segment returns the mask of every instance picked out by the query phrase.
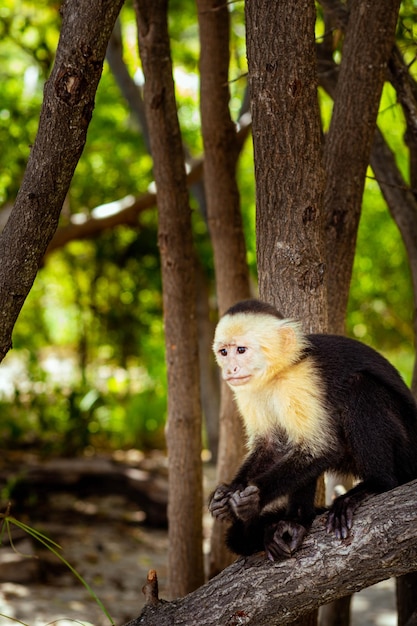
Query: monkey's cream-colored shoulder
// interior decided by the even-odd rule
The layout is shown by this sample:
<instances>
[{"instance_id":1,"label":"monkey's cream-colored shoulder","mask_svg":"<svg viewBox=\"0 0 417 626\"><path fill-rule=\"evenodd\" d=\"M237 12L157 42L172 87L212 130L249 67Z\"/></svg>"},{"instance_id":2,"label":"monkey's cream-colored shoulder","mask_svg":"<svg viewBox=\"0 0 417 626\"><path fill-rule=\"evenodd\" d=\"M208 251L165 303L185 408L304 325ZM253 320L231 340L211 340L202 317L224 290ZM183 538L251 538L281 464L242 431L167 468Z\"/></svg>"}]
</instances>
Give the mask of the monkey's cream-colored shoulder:
<instances>
[{"instance_id":1,"label":"monkey's cream-colored shoulder","mask_svg":"<svg viewBox=\"0 0 417 626\"><path fill-rule=\"evenodd\" d=\"M325 404L325 393L320 375L316 368L314 361L311 357L306 357L269 380L265 385L254 388L249 387L235 389L235 395L246 429L250 446L259 437L267 438L278 429L285 432L291 442L304 448L317 456L329 448L333 435L328 413Z\"/></svg>"}]
</instances>

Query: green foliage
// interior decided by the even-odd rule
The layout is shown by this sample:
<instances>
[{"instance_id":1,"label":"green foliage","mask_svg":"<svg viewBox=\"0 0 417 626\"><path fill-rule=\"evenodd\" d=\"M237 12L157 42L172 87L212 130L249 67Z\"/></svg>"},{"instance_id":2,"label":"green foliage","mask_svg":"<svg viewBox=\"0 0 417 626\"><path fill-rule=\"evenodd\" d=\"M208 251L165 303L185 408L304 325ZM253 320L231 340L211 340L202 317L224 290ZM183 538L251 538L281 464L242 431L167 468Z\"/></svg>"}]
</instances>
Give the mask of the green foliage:
<instances>
[{"instance_id":1,"label":"green foliage","mask_svg":"<svg viewBox=\"0 0 417 626\"><path fill-rule=\"evenodd\" d=\"M43 451L73 453L82 451L85 447L134 446L145 448L155 445L162 446L166 399L160 275L154 224L150 221L139 231L120 228L89 244L76 242L51 257L36 281L22 312L14 333L15 349L25 358L23 380L17 383L12 402L3 400L3 437L5 441L28 444L37 442L42 432ZM16 428L16 413L25 416ZM7 367L9 362L7 358L3 367Z\"/></svg>"},{"instance_id":2,"label":"green foliage","mask_svg":"<svg viewBox=\"0 0 417 626\"><path fill-rule=\"evenodd\" d=\"M357 243L357 249L353 271L347 319L348 332L357 338L374 346L385 353L395 364L410 383L414 352L413 347L414 341L412 321L413 311L413 298L410 272L406 252L398 228L390 216L378 185L373 176L373 172L369 168ZM404 146L403 138L405 130L405 125L401 109L397 103L395 93L391 85L386 85L381 101L378 123L396 157L398 166L406 180L408 179L408 153Z\"/></svg>"},{"instance_id":3,"label":"green foliage","mask_svg":"<svg viewBox=\"0 0 417 626\"><path fill-rule=\"evenodd\" d=\"M23 1L5 0L0 8L0 81L1 87L0 110L0 142L4 149L0 153L0 205L13 201L19 187L29 154L30 146L35 137L42 98L43 82L49 73L57 45L59 29L58 8L55 2L44 0L36 3Z\"/></svg>"}]
</instances>

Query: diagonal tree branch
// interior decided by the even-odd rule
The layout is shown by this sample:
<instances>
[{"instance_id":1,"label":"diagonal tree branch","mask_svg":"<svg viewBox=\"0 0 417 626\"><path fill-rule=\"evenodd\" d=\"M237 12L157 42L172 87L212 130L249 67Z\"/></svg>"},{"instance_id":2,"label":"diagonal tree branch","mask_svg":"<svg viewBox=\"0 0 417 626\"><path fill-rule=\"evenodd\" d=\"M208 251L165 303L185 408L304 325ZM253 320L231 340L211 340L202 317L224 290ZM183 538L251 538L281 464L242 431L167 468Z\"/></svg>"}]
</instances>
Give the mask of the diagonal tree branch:
<instances>
[{"instance_id":1,"label":"diagonal tree branch","mask_svg":"<svg viewBox=\"0 0 417 626\"><path fill-rule=\"evenodd\" d=\"M185 597L170 603L162 602L156 605L145 607L141 615L126 626L148 626L152 624L163 626L195 623L204 626L244 624L248 626L282 626L322 605L388 578L411 572L417 568L416 480L386 493L371 497L356 512L351 536L342 542L325 533L323 516L317 518L300 551L291 559L274 563L267 560L264 554L239 559L206 585Z\"/></svg>"},{"instance_id":2,"label":"diagonal tree branch","mask_svg":"<svg viewBox=\"0 0 417 626\"><path fill-rule=\"evenodd\" d=\"M100 79L108 41L123 1L106 2L102 0L80 0L76 3L65 2L62 8L63 20L54 68L44 90L44 98L37 136L30 155L23 181L16 200L14 208L0 237L0 301L2 305L0 319L0 362L12 345L11 335L15 322L36 275L47 247L57 228L60 211L76 166L85 145L87 131L92 115L96 90Z\"/></svg>"},{"instance_id":3,"label":"diagonal tree branch","mask_svg":"<svg viewBox=\"0 0 417 626\"><path fill-rule=\"evenodd\" d=\"M371 5L354 0L350 4L350 14L343 47L343 55L340 67L340 75L334 95L334 107L329 130L326 139L323 158L327 177L324 198L324 204L327 254L329 317L332 332L343 332L358 227L365 179L383 84L385 80L387 63L392 51L399 6L399 0L391 0L383 5Z\"/></svg>"}]
</instances>

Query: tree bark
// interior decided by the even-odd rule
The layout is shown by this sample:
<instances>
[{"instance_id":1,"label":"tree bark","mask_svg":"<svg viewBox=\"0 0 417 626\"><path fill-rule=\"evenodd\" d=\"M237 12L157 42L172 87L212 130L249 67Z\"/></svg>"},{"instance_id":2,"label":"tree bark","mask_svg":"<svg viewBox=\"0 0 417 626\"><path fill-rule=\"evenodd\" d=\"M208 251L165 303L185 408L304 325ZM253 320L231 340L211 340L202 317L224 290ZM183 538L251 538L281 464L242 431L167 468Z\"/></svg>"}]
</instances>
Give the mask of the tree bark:
<instances>
[{"instance_id":1,"label":"tree bark","mask_svg":"<svg viewBox=\"0 0 417 626\"><path fill-rule=\"evenodd\" d=\"M246 250L240 206L240 199L236 176L236 167L240 149L235 126L230 116L229 105L230 94L228 84L229 56L229 10L223 0L197 0L200 43L200 105L205 158L204 171L208 223L213 249L218 307L220 315L235 302L249 297L250 293L248 268L246 258ZM242 460L244 449L243 427L229 388L222 384L219 423L219 446L217 470L218 483L230 481ZM221 525L215 521L212 532L209 576L215 575L231 562L232 556L226 549Z\"/></svg>"},{"instance_id":2,"label":"tree bark","mask_svg":"<svg viewBox=\"0 0 417 626\"><path fill-rule=\"evenodd\" d=\"M307 332L325 331L326 327L325 266L324 259L322 205L324 182L321 154L320 120L318 104L314 28L316 15L314 2L297 1L293 3L246 0L247 42L255 166L257 213L257 247L259 286L261 298L274 303L284 316L301 319Z\"/></svg>"},{"instance_id":3,"label":"tree bark","mask_svg":"<svg viewBox=\"0 0 417 626\"><path fill-rule=\"evenodd\" d=\"M272 564L262 553L248 558L241 558L204 586L181 600L170 603L161 602L155 607L146 607L138 618L130 622L128 626L146 626L156 623L160 626L195 623L201 626L211 626L244 624L248 626L282 626L315 609L320 605L360 590L387 578L399 576L417 569L417 533L416 496L417 480L388 492L367 499L355 513L353 528L348 539L341 541L326 533L324 527L325 515L316 519L302 547L293 558Z\"/></svg>"},{"instance_id":4,"label":"tree bark","mask_svg":"<svg viewBox=\"0 0 417 626\"><path fill-rule=\"evenodd\" d=\"M315 33L316 8L312 0L292 3L246 0L247 48L253 131L257 208L257 253L260 298L275 304L284 316L301 320L307 332L324 332L327 328L326 291L322 211L324 182L321 153L321 131L317 92ZM313 626L317 621L317 611L294 621L295 626Z\"/></svg>"},{"instance_id":5,"label":"tree bark","mask_svg":"<svg viewBox=\"0 0 417 626\"><path fill-rule=\"evenodd\" d=\"M47 247L56 230L61 209L75 169L85 144L87 131L92 115L96 90L100 79L107 43L124 0L117 0L111 3L100 0L79 0L75 5L67 0L61 8L63 19L54 67L45 87L38 131L29 159L25 174L12 212L0 238L0 299L2 310L0 318L0 362L12 345L11 335L17 317L33 283Z\"/></svg>"},{"instance_id":6,"label":"tree bark","mask_svg":"<svg viewBox=\"0 0 417 626\"><path fill-rule=\"evenodd\" d=\"M328 291L330 331L343 334L346 311L365 179L383 84L386 77L387 63L394 44L395 29L400 1L396 0L377 4L360 0L353 0L350 4L350 14L343 47L343 53L334 101L333 113L325 145L324 162L326 173L326 187L324 197L324 209L326 217L326 231Z\"/></svg>"},{"instance_id":7,"label":"tree bark","mask_svg":"<svg viewBox=\"0 0 417 626\"><path fill-rule=\"evenodd\" d=\"M199 586L204 580L202 545L202 505L201 428L201 411L199 395L199 379L194 260L190 211L181 136L177 115L167 21L167 0L136 0L134 4L137 16L139 47L145 79L144 99L154 165L159 217L158 240L161 255L166 352L168 378L168 414L167 437L169 468L169 498L168 509L169 531L169 587L171 597L181 596Z\"/></svg>"}]
</instances>

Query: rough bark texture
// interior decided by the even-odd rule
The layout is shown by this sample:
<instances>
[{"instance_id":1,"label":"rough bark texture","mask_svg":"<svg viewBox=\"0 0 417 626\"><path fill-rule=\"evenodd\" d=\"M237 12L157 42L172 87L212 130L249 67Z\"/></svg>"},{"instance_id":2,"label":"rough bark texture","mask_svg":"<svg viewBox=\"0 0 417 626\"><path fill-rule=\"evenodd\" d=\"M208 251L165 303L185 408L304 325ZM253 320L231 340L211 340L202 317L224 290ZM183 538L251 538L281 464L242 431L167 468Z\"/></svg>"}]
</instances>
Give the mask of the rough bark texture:
<instances>
[{"instance_id":1,"label":"rough bark texture","mask_svg":"<svg viewBox=\"0 0 417 626\"><path fill-rule=\"evenodd\" d=\"M317 90L316 60L314 31L316 12L314 0L302 0L290 3L280 0L272 4L267 0L246 0L247 48L251 102L255 167L257 210L257 254L260 298L275 304L284 316L300 319L308 332L324 332L327 328L322 206L324 183L321 154L321 134ZM316 624L318 614L314 611L295 622L296 626L308 626Z\"/></svg>"},{"instance_id":2,"label":"rough bark texture","mask_svg":"<svg viewBox=\"0 0 417 626\"><path fill-rule=\"evenodd\" d=\"M248 268L246 258L246 250L240 206L240 200L236 177L236 165L240 150L236 129L230 115L228 78L229 60L229 10L223 0L197 0L200 40L200 104L205 157L204 172L208 222L213 248L218 306L220 314L237 301L249 297L250 293ZM243 428L229 388L223 384L219 423L219 446L217 470L218 482L227 482L232 478L242 459L244 451ZM221 525L215 522L211 539L210 576L216 574L231 562L231 556L225 548Z\"/></svg>"},{"instance_id":3,"label":"rough bark texture","mask_svg":"<svg viewBox=\"0 0 417 626\"><path fill-rule=\"evenodd\" d=\"M325 603L352 593L389 577L398 576L417 568L417 533L416 496L417 480L389 492L370 498L357 510L351 535L346 541L340 541L325 533L323 516L316 520L300 551L291 559L276 563L269 562L263 554L244 559L240 559L207 584L183 599L170 603L160 603L155 607L147 607L137 619L129 622L129 626L196 624L203 626L233 625L244 624L248 626L282 626Z\"/></svg>"},{"instance_id":4,"label":"rough bark texture","mask_svg":"<svg viewBox=\"0 0 417 626\"><path fill-rule=\"evenodd\" d=\"M393 47L396 24L400 1L396 0L381 3L359 0L352 0L344 45L331 122L325 146L324 159L326 174L326 186L324 198L324 207L326 218L326 232L329 313L330 331L343 334L346 311L365 179L374 132L382 87L386 76L387 62Z\"/></svg>"},{"instance_id":5,"label":"rough bark texture","mask_svg":"<svg viewBox=\"0 0 417 626\"><path fill-rule=\"evenodd\" d=\"M95 94L101 75L107 44L123 0L111 2L100 0L78 0L78 3L65 2L61 9L63 20L54 68L44 90L44 98L37 136L32 149L23 181L13 210L0 238L0 362L11 347L12 329L26 297L32 285L48 244L56 230L60 212L76 166L84 148L88 126L93 112Z\"/></svg>"},{"instance_id":6,"label":"rough bark texture","mask_svg":"<svg viewBox=\"0 0 417 626\"><path fill-rule=\"evenodd\" d=\"M325 269L322 239L322 198L324 182L321 155L320 121L318 108L315 45L314 40L315 6L312 0L299 0L289 3L282 0L272 3L267 0L246 0L247 42L255 163L257 209L257 248L260 295L263 299L273 302L285 316L302 319L308 332L326 330Z\"/></svg>"},{"instance_id":7,"label":"rough bark texture","mask_svg":"<svg viewBox=\"0 0 417 626\"><path fill-rule=\"evenodd\" d=\"M167 438L169 465L169 499L168 508L169 530L169 584L171 597L181 596L200 585L204 578L202 548L202 505L201 430L201 410L199 398L199 377L194 263L190 210L180 130L177 116L167 22L167 0L136 0L135 5L137 17L140 54L145 77L144 98L154 166L159 216L158 239L161 254L166 354L168 378L168 415Z\"/></svg>"}]
</instances>

